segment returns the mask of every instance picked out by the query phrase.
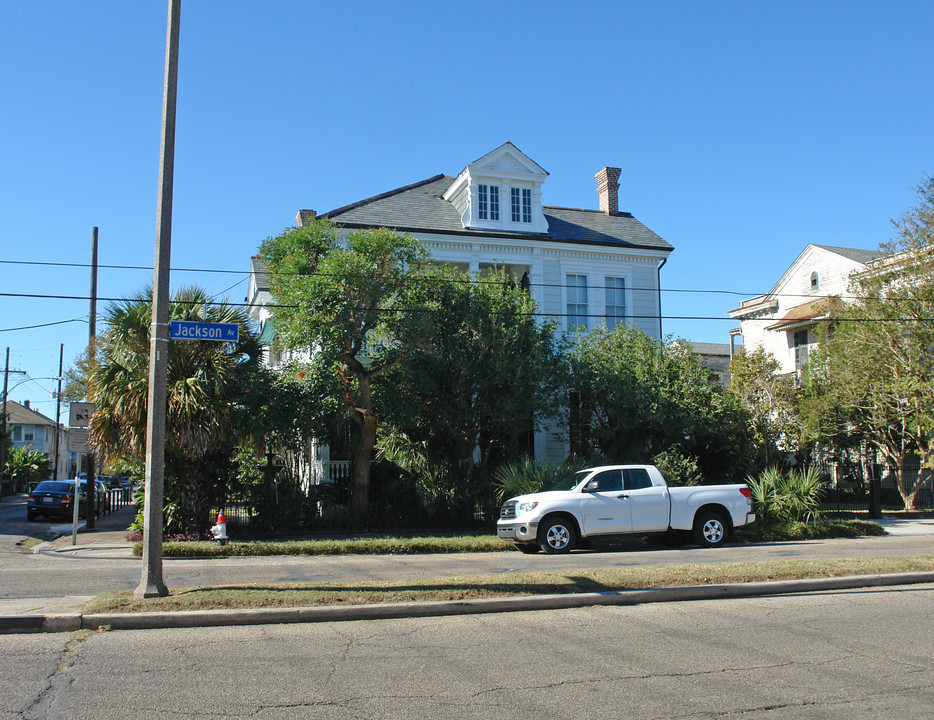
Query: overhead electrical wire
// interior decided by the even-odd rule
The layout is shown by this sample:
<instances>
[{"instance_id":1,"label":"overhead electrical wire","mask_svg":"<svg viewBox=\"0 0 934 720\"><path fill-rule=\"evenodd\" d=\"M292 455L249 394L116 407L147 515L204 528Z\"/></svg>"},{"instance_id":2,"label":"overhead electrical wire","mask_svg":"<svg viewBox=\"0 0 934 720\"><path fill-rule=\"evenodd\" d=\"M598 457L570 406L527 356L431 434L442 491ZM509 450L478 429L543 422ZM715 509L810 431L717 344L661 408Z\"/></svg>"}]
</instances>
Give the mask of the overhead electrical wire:
<instances>
[{"instance_id":1,"label":"overhead electrical wire","mask_svg":"<svg viewBox=\"0 0 934 720\"><path fill-rule=\"evenodd\" d=\"M721 289L632 287L626 288L634 292L657 292L675 294L698 294L725 295L749 298L769 296L772 292L748 292ZM253 271L181 267L183 268L170 268L171 272L245 275L245 277L226 290L216 293L215 296L228 291L253 275L262 274L269 276L289 276L293 273L277 273L267 270L257 273ZM64 263L60 262L0 260L0 264L91 269L90 263ZM453 277L454 282L474 284L493 284L502 285L503 281L487 279L483 277L466 277L462 279ZM98 269L128 270L142 270L152 272L154 268L147 266L119 265L98 264ZM529 282L527 287L546 288L562 288L569 286L565 283ZM24 294L17 296L56 299L88 299L80 298ZM779 293L784 297L814 298L814 295L802 293ZM335 277L334 273L300 273L304 277ZM609 289L611 286L593 285L587 288L591 290ZM857 295L839 295L841 299L862 299ZM413 280L435 281L435 278L414 276ZM340 277L355 277L352 275L340 275ZM372 274L360 277L373 278Z\"/></svg>"}]
</instances>

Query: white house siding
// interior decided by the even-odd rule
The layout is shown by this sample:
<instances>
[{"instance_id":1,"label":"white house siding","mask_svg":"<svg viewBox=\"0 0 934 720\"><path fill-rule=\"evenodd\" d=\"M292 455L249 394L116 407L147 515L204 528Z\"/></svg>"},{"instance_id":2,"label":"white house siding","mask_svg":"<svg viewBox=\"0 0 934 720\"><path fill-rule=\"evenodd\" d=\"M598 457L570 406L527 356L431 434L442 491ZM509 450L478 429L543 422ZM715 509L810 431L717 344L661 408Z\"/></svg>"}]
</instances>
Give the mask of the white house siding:
<instances>
[{"instance_id":1,"label":"white house siding","mask_svg":"<svg viewBox=\"0 0 934 720\"><path fill-rule=\"evenodd\" d=\"M796 308L820 298L835 296L847 301L851 298L850 282L852 274L868 267L864 261L877 254L872 251L865 251L814 245L808 245L781 277L769 293L743 302L740 307L730 312L730 316L740 320L744 347L751 350L760 348L771 354L780 362L780 373L792 373L796 371L794 333L807 330L809 347L816 342L815 332L817 320L802 323L790 328L770 328L778 323ZM816 289L811 287L811 277L816 272L820 283Z\"/></svg>"}]
</instances>

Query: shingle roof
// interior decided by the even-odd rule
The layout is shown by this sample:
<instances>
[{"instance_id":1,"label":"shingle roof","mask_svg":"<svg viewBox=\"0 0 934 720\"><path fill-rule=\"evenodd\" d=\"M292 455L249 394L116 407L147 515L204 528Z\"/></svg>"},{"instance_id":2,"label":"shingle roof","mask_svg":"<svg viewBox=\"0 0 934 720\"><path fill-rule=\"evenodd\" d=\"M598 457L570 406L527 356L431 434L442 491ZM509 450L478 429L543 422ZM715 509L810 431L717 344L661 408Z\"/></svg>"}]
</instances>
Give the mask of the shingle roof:
<instances>
[{"instance_id":1,"label":"shingle roof","mask_svg":"<svg viewBox=\"0 0 934 720\"><path fill-rule=\"evenodd\" d=\"M611 216L600 211L544 206L543 211L548 223L548 234L480 229L464 229L456 207L441 197L456 178L442 175L437 176L330 211L323 216L342 226L355 227L386 227L401 231L416 233L422 232L492 237L527 237L582 244L607 245L669 251L674 250L671 245L628 213L620 213Z\"/></svg>"},{"instance_id":2,"label":"shingle roof","mask_svg":"<svg viewBox=\"0 0 934 720\"><path fill-rule=\"evenodd\" d=\"M867 265L885 254L882 251L840 247L819 244L815 244L815 246L834 253L851 260Z\"/></svg>"},{"instance_id":3,"label":"shingle roof","mask_svg":"<svg viewBox=\"0 0 934 720\"><path fill-rule=\"evenodd\" d=\"M55 421L36 411L31 408L28 408L12 400L7 400L7 406L8 422L12 424L41 425L55 425Z\"/></svg>"}]
</instances>

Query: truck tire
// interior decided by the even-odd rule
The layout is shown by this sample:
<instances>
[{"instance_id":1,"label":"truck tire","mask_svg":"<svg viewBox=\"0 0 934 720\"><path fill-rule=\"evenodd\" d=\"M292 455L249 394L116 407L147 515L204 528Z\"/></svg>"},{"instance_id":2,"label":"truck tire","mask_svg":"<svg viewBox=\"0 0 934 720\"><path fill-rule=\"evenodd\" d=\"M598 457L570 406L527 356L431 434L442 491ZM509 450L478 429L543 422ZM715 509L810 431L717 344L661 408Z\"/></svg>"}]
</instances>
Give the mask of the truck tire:
<instances>
[{"instance_id":1,"label":"truck tire","mask_svg":"<svg viewBox=\"0 0 934 720\"><path fill-rule=\"evenodd\" d=\"M727 542L730 532L729 525L721 513L713 511L706 511L696 516L693 532L695 542L702 547L722 547Z\"/></svg>"},{"instance_id":2,"label":"truck tire","mask_svg":"<svg viewBox=\"0 0 934 720\"><path fill-rule=\"evenodd\" d=\"M575 546L577 539L577 532L572 522L560 516L545 519L539 526L538 535L538 544L543 551L550 554L560 554L569 553Z\"/></svg>"}]
</instances>

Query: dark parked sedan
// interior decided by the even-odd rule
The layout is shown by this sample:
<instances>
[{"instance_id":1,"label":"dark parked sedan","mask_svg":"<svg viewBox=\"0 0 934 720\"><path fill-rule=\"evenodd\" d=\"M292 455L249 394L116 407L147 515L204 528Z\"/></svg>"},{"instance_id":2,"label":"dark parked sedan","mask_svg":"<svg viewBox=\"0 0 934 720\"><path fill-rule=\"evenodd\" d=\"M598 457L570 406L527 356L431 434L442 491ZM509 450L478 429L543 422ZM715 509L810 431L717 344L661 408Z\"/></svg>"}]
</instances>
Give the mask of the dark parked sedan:
<instances>
[{"instance_id":1,"label":"dark parked sedan","mask_svg":"<svg viewBox=\"0 0 934 720\"><path fill-rule=\"evenodd\" d=\"M72 518L73 514L74 489L75 485L73 481L41 481L28 496L27 509L27 520L33 520L38 516ZM79 497L79 514L83 517L86 513L86 494L82 491Z\"/></svg>"}]
</instances>

